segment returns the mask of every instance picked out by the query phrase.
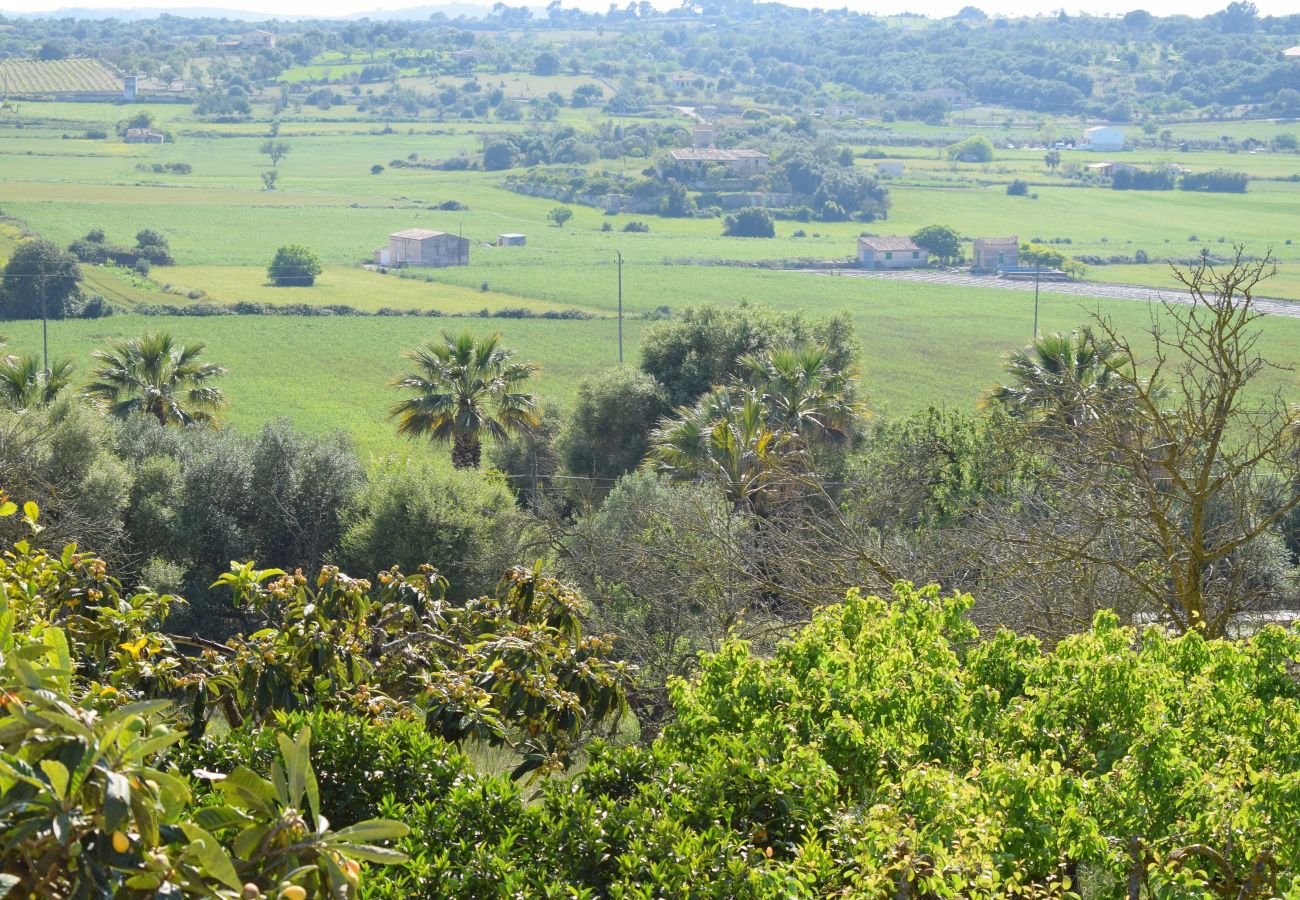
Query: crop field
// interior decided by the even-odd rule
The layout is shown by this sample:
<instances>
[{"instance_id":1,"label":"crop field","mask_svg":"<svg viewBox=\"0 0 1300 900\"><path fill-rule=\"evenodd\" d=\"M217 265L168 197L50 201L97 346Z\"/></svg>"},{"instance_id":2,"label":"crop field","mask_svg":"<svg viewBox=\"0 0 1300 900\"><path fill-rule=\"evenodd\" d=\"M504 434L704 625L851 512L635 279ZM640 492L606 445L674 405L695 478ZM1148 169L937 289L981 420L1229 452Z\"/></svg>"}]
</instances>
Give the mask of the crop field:
<instances>
[{"instance_id":1,"label":"crop field","mask_svg":"<svg viewBox=\"0 0 1300 900\"><path fill-rule=\"evenodd\" d=\"M1088 277L1160 286L1173 284L1163 258L1182 258L1244 242L1255 253L1272 244L1282 272L1262 293L1300 298L1300 246L1285 241L1300 236L1300 182L1284 181L1300 167L1300 157L1287 154L1129 153L1134 162L1177 161L1195 169L1236 168L1259 178L1244 195L1111 191L1047 173L1041 152L1001 150L990 165L951 164L935 149L889 148L908 165L904 176L890 181L890 218L872 223L778 221L774 240L727 238L718 219L617 215L579 206L563 229L546 221L554 202L504 190L506 173L454 172L391 166L392 160L440 159L481 150L481 131L528 130L532 123L381 122L340 112L284 114L279 136L292 150L279 164L277 190L264 191L260 175L272 167L259 151L270 118L231 124L199 121L185 107L26 102L0 115L0 211L63 245L100 226L113 242L130 244L137 230L153 227L168 236L178 266L154 268L148 280L114 269L86 267L86 288L125 310L142 303L232 302L342 304L373 312L385 308L464 316L513 308L541 312L577 308L601 317L593 320L247 316L155 318L119 314L105 321L56 323L53 352L80 360L107 337L166 327L182 338L208 340L211 357L230 368L231 424L242 429L284 415L313 430L345 429L365 453L408 452L383 417L401 350L446 329L502 330L506 342L543 367L537 390L551 408L565 408L580 377L616 363L617 253L622 253L627 360L634 365L646 313L707 302L750 302L817 315L849 311L864 346L863 378L875 412L889 416L937 403L970 410L998 373L1002 353L1025 342L1031 330L1032 296L1017 292L808 275L753 266L760 261L849 259L859 233L908 234L925 224L949 224L964 234L1071 240L1062 250L1104 256L1146 251L1150 266L1093 266ZM473 241L469 266L383 275L358 267L394 231L414 226L460 233ZM1043 330L1075 328L1098 310L1139 338L1151 315L1145 304L1053 295L1042 295L1040 315ZM268 285L264 266L282 243L303 243L321 256L326 270L311 289ZM103 128L146 108L177 140L156 147L71 138L90 128ZM1268 320L1262 348L1280 364L1296 362L1300 320ZM17 345L33 347L38 330L29 323L5 323ZM1268 385L1300 397L1294 373L1274 371ZM487 247L503 231L527 234L524 248ZM647 160L597 162L592 168L637 173ZM1005 194L1012 178L1028 179L1038 199ZM153 163L188 163L187 175L154 173ZM18 234L0 230L0 257ZM1065 162L1094 162L1093 154L1066 153ZM457 213L436 208L450 199L469 207ZM650 226L647 233L622 232L634 220ZM565 110L593 122L601 118L593 110ZM511 75L532 87L535 76Z\"/></svg>"},{"instance_id":2,"label":"crop field","mask_svg":"<svg viewBox=\"0 0 1300 900\"><path fill-rule=\"evenodd\" d=\"M19 94L72 93L85 92L116 92L122 89L122 80L98 60L81 58L58 60L12 59L0 60L0 96L8 93Z\"/></svg>"}]
</instances>

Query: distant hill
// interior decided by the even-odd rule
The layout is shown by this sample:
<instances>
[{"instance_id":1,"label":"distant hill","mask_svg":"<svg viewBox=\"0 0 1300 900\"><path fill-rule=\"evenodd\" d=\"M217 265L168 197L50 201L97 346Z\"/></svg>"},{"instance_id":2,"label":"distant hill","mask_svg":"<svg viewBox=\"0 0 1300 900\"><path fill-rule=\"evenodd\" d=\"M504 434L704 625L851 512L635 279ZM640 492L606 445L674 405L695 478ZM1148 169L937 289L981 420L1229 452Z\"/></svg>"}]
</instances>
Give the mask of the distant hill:
<instances>
[{"instance_id":1,"label":"distant hill","mask_svg":"<svg viewBox=\"0 0 1300 900\"><path fill-rule=\"evenodd\" d=\"M174 8L101 8L65 7L39 12L9 12L0 7L0 15L14 19L68 18L79 19L114 19L129 21L153 19L165 14L185 18L225 19L250 22L262 22L271 19L282 21L294 21L330 19L351 20L422 21L439 12L450 18L482 18L491 12L491 5L461 2L394 9L380 9L340 16L300 15L281 15L269 16L263 12L212 7ZM544 7L540 5L534 9L535 14L544 14Z\"/></svg>"}]
</instances>

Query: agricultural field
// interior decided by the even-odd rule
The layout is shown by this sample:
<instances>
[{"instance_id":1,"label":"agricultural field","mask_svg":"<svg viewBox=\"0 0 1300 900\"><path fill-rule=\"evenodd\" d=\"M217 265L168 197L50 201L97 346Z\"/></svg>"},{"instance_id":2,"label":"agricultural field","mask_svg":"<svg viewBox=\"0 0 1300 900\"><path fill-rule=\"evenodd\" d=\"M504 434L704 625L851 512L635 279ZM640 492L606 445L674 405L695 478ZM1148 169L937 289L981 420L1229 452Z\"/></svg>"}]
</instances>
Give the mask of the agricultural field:
<instances>
[{"instance_id":1,"label":"agricultural field","mask_svg":"<svg viewBox=\"0 0 1300 900\"><path fill-rule=\"evenodd\" d=\"M309 430L344 428L365 453L410 452L385 421L386 379L396 371L399 351L444 329L502 330L507 342L544 367L538 391L551 408L565 408L579 379L615 362L616 253L622 253L627 358L634 362L646 315L707 302L750 302L817 315L848 310L864 345L864 380L878 415L900 414L934 403L970 410L998 373L1001 355L1029 338L1033 298L1018 292L831 277L754 266L770 260L849 260L860 233L908 234L927 224L949 224L966 236L1018 234L1022 239L1064 240L1070 254L1149 254L1149 266L1092 266L1088 278L1172 287L1165 258L1184 258L1241 241L1254 251L1272 245L1282 269L1265 294L1300 297L1300 248L1285 240L1297 226L1300 182L1288 181L1300 158L1287 154L1134 152L1133 162L1178 161L1195 168L1235 167L1258 178L1244 195L1112 191L1048 172L1038 151L1000 149L990 165L952 164L933 148L888 148L908 169L890 182L891 215L877 223L777 221L775 239L724 238L719 219L606 214L580 205L562 229L546 219L555 202L504 190L506 172L446 171L390 165L395 160L428 160L480 153L485 129L495 133L536 128L530 123L378 122L339 113L282 116L278 135L292 150L279 164L277 190L264 191L260 175L272 167L258 148L268 137L269 109L260 105L253 121L220 124L196 119L184 105L24 104L0 116L0 210L29 229L65 245L98 226L120 244L145 227L165 234L178 263L141 277L118 269L86 267L86 291L101 294L124 313L103 321L58 323L55 350L82 359L106 337L165 327L183 338L209 341L212 357L230 368L231 423L242 428L285 414ZM128 314L137 305L240 302L350 306L463 316L514 309L537 314L576 308L597 318L574 321L411 317L137 317ZM383 275L359 267L392 231L414 226L462 234L473 241L469 266ZM1072 329L1098 310L1138 336L1150 318L1144 304L1053 295L1042 293L1042 329ZM277 246L301 242L320 255L326 269L311 289L269 285L264 269ZM146 108L176 141L156 147L62 137L104 127ZM1281 363L1295 362L1300 320L1270 320L1263 345ZM598 161L591 169L636 174L646 159ZM524 248L488 247L504 231L528 235ZM37 332L27 323L4 326L19 345L29 345ZM1007 196L1006 186L1014 177L1029 180L1036 198ZM1275 372L1269 385L1300 395L1292 373ZM155 173L153 164L189 163L189 175ZM1064 153L1063 164L1094 161L1093 154ZM454 213L437 208L451 199L468 208ZM634 220L650 227L644 234L622 231ZM594 124L599 112L573 109ZM927 126L908 126L913 135L928 136ZM961 137L949 127L932 134Z\"/></svg>"},{"instance_id":2,"label":"agricultural field","mask_svg":"<svg viewBox=\"0 0 1300 900\"><path fill-rule=\"evenodd\" d=\"M118 92L122 91L122 79L98 59L72 58L59 60L0 59L0 97L11 95Z\"/></svg>"}]
</instances>

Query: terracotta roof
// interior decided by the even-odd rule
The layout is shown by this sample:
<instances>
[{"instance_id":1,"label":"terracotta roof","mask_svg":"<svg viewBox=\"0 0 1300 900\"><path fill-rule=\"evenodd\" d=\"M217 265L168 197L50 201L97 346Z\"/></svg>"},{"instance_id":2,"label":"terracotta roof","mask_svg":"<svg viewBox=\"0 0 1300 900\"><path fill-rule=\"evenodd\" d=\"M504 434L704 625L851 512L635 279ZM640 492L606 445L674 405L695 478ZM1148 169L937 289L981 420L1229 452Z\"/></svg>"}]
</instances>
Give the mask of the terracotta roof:
<instances>
[{"instance_id":1,"label":"terracotta roof","mask_svg":"<svg viewBox=\"0 0 1300 900\"><path fill-rule=\"evenodd\" d=\"M911 238L905 237L888 236L876 237L859 237L858 242L860 247L866 247L878 252L913 251L922 249L914 243Z\"/></svg>"}]
</instances>

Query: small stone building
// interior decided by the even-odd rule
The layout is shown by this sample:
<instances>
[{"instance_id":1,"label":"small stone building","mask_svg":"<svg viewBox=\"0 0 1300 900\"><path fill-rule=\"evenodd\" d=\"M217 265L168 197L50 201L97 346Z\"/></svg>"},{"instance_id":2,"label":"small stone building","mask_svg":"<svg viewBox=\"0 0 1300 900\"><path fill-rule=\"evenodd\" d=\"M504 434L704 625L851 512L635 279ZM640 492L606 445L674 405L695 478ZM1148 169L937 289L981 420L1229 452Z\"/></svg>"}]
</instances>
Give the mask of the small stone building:
<instances>
[{"instance_id":1,"label":"small stone building","mask_svg":"<svg viewBox=\"0 0 1300 900\"><path fill-rule=\"evenodd\" d=\"M254 30L243 35L240 42L241 46L252 48L265 48L274 49L276 46L276 35L266 30Z\"/></svg>"},{"instance_id":2,"label":"small stone building","mask_svg":"<svg viewBox=\"0 0 1300 900\"><path fill-rule=\"evenodd\" d=\"M149 129L138 128L127 129L123 142L130 144L161 144L165 142L165 135L161 132L154 131Z\"/></svg>"},{"instance_id":3,"label":"small stone building","mask_svg":"<svg viewBox=\"0 0 1300 900\"><path fill-rule=\"evenodd\" d=\"M526 235L519 233L503 233L498 236L497 246L514 246L521 247L526 245Z\"/></svg>"},{"instance_id":4,"label":"small stone building","mask_svg":"<svg viewBox=\"0 0 1300 900\"><path fill-rule=\"evenodd\" d=\"M979 273L994 273L1005 268L1016 268L1018 264L1019 241L1017 235L1005 238L978 238L974 240L972 271Z\"/></svg>"},{"instance_id":5,"label":"small stone building","mask_svg":"<svg viewBox=\"0 0 1300 900\"><path fill-rule=\"evenodd\" d=\"M860 267L874 269L899 269L924 267L928 262L928 252L917 245L908 237L858 237L858 258Z\"/></svg>"},{"instance_id":6,"label":"small stone building","mask_svg":"<svg viewBox=\"0 0 1300 900\"><path fill-rule=\"evenodd\" d=\"M389 267L442 267L468 265L469 259L470 239L445 232L414 228L390 234L387 247L376 250L374 256L376 264Z\"/></svg>"}]
</instances>

